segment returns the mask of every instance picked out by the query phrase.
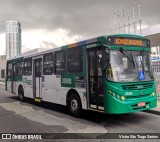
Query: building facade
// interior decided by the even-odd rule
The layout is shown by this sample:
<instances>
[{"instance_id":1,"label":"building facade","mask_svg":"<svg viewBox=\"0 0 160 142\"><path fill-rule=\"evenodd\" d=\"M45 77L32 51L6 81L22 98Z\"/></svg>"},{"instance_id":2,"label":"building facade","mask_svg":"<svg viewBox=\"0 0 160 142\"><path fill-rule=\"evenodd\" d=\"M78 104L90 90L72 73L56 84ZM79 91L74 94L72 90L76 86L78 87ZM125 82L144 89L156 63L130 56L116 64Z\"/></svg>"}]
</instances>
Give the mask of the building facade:
<instances>
[{"instance_id":1,"label":"building facade","mask_svg":"<svg viewBox=\"0 0 160 142\"><path fill-rule=\"evenodd\" d=\"M5 81L6 71L6 55L0 55L0 82L4 82Z\"/></svg>"},{"instance_id":2,"label":"building facade","mask_svg":"<svg viewBox=\"0 0 160 142\"><path fill-rule=\"evenodd\" d=\"M20 54L21 54L21 24L17 21L6 21L6 59L8 59L16 56Z\"/></svg>"}]
</instances>

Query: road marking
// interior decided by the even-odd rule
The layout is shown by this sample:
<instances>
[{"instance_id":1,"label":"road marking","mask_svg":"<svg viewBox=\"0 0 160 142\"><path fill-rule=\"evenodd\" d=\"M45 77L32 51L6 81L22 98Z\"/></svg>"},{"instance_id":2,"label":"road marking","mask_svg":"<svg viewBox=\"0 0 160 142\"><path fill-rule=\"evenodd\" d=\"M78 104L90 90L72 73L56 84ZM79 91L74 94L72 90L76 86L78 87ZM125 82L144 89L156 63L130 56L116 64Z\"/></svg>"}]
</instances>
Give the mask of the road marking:
<instances>
[{"instance_id":1,"label":"road marking","mask_svg":"<svg viewBox=\"0 0 160 142\"><path fill-rule=\"evenodd\" d=\"M29 120L45 124L46 125L57 125L65 127L68 129L67 133L102 133L107 133L107 129L104 128L104 126L97 124L96 123L85 120L85 122L74 121L72 120L71 119L58 117L45 112L42 110L34 110L32 107L23 105L18 102L13 102L11 103L1 103L0 106L1 107L6 110L11 111L18 115L22 116L29 119ZM99 135L97 134L97 135L95 134L95 137ZM85 124L86 123L88 124Z\"/></svg>"}]
</instances>

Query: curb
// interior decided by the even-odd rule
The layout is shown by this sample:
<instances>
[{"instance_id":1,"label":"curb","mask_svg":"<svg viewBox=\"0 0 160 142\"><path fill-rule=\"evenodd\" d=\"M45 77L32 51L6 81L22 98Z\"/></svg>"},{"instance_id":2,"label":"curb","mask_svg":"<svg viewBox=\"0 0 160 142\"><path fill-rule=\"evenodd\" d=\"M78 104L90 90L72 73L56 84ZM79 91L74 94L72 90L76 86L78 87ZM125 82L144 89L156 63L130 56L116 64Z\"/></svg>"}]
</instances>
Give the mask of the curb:
<instances>
[{"instance_id":1,"label":"curb","mask_svg":"<svg viewBox=\"0 0 160 142\"><path fill-rule=\"evenodd\" d=\"M157 115L160 115L160 111L154 110L148 110L143 112L148 113L149 113Z\"/></svg>"}]
</instances>

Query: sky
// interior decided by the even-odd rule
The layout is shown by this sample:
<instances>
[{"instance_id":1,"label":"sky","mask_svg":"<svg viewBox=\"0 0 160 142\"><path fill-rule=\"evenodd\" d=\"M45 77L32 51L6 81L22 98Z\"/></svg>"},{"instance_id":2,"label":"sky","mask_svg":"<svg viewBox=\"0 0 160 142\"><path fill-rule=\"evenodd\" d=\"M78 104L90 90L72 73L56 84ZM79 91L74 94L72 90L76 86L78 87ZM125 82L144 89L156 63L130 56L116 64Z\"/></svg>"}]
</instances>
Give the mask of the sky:
<instances>
[{"instance_id":1,"label":"sky","mask_svg":"<svg viewBox=\"0 0 160 142\"><path fill-rule=\"evenodd\" d=\"M53 48L91 38L102 35L110 34L111 30L111 24L114 29L115 25L114 23L118 23L118 10L119 12L119 17L120 25L124 24L123 23L123 8L125 12L125 23L128 24L127 14L127 10L129 11L130 19L129 21L132 22L133 18L133 5L135 8L135 21L139 19L138 12L138 3L141 2L141 11L142 27L146 27L158 24L160 23L160 0L0 0L0 40L1 46L0 55L5 54L5 41L6 43L5 34L5 22L9 20L17 20L21 23L22 35L22 50L23 52L37 48ZM114 18L114 13L116 13L115 21Z\"/></svg>"}]
</instances>

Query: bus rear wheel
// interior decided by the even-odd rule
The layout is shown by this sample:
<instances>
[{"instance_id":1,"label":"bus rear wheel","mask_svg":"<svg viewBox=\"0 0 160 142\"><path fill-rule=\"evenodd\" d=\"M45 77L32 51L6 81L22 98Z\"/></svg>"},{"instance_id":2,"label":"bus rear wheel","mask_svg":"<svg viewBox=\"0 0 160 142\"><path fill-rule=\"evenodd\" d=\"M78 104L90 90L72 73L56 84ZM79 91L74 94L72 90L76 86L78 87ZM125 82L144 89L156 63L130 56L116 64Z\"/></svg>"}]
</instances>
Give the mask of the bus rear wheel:
<instances>
[{"instance_id":1,"label":"bus rear wheel","mask_svg":"<svg viewBox=\"0 0 160 142\"><path fill-rule=\"evenodd\" d=\"M70 112L72 116L79 117L81 116L82 112L82 107L81 102L79 97L76 93L72 93L69 98L69 105L68 103L69 107L69 112Z\"/></svg>"}]
</instances>

